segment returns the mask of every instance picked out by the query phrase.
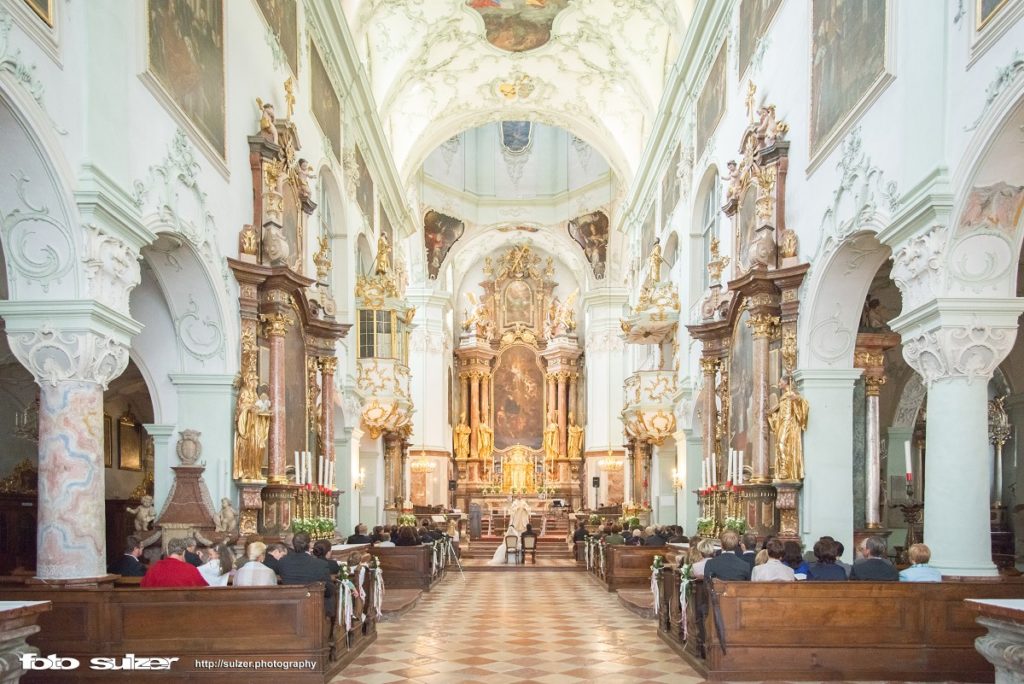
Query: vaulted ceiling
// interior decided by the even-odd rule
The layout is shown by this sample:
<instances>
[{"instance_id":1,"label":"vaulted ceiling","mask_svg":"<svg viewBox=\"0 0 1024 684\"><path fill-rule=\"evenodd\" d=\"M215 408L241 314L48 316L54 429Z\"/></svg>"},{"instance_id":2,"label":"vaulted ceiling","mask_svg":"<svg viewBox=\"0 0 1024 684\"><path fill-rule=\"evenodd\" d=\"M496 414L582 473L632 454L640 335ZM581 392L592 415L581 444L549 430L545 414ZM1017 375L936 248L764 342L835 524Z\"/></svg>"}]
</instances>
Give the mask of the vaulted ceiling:
<instances>
[{"instance_id":1,"label":"vaulted ceiling","mask_svg":"<svg viewBox=\"0 0 1024 684\"><path fill-rule=\"evenodd\" d=\"M342 5L365 68L394 159L403 179L408 183L431 151L459 132L491 121L525 119L563 127L595 147L607 160L623 189L630 184L658 108L664 83L697 0L342 0Z\"/></svg>"}]
</instances>

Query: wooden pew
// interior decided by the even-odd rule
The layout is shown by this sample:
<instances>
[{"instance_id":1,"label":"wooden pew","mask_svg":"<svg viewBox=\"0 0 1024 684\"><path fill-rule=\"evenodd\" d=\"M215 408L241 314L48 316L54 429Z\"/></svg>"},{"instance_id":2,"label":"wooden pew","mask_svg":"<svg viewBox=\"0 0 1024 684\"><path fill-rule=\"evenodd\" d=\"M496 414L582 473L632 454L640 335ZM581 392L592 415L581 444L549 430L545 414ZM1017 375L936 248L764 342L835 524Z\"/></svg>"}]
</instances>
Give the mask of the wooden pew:
<instances>
[{"instance_id":1,"label":"wooden pew","mask_svg":"<svg viewBox=\"0 0 1024 684\"><path fill-rule=\"evenodd\" d=\"M622 545L606 545L605 550L604 575L592 569L592 573L608 592L614 592L621 588L643 586L649 585L651 574L650 567L656 554L664 557L669 550L665 547L630 546Z\"/></svg>"},{"instance_id":2,"label":"wooden pew","mask_svg":"<svg viewBox=\"0 0 1024 684\"><path fill-rule=\"evenodd\" d=\"M417 589L428 592L442 579L448 568L437 572L432 572L433 564L433 553L431 545L382 547L376 546L369 549L370 553L379 559L384 575L386 588Z\"/></svg>"},{"instance_id":3,"label":"wooden pew","mask_svg":"<svg viewBox=\"0 0 1024 684\"><path fill-rule=\"evenodd\" d=\"M298 586L155 589L104 586L90 589L55 589L44 585L4 586L4 597L13 600L50 600L54 609L40 618L41 631L28 639L43 655L54 654L81 660L73 678L112 679L111 671L89 669L93 658L111 658L119 662L128 654L144 657L178 658L168 671L117 672L135 682L186 678L236 682L267 680L322 683L330 680L377 638L372 583L368 575L364 587L366 592L365 621L356 616L351 632L325 617L323 583ZM52 673L32 672L23 681L54 681ZM273 663L304 663L300 666L274 667ZM263 662L258 670L254 662Z\"/></svg>"},{"instance_id":4,"label":"wooden pew","mask_svg":"<svg viewBox=\"0 0 1024 684\"><path fill-rule=\"evenodd\" d=\"M695 582L687 604L687 640L683 640L678 571L661 572L658 635L703 676L710 681L787 680L830 680L993 681L994 669L975 651L974 640L985 632L974 620L975 614L964 601L968 598L1007 598L1024 596L1024 580L963 580L938 583L860 582L812 582L778 583L742 582Z\"/></svg>"}]
</instances>

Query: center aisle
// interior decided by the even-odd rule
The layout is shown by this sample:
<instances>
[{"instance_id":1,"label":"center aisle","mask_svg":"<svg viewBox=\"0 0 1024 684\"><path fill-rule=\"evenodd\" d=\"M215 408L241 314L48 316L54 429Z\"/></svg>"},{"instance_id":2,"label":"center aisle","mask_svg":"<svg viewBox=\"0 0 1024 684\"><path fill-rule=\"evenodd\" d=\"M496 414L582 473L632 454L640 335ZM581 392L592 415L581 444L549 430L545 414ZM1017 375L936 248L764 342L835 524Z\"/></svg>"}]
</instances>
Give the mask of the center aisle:
<instances>
[{"instance_id":1,"label":"center aisle","mask_svg":"<svg viewBox=\"0 0 1024 684\"><path fill-rule=\"evenodd\" d=\"M588 681L688 683L703 681L673 652L657 638L655 623L635 616L620 605L615 595L605 592L583 573L466 573L464 581L455 570L432 592L424 595L417 607L394 622L378 624L378 640L332 681L366 683L415 682L446 684L458 682L571 684Z\"/></svg>"}]
</instances>

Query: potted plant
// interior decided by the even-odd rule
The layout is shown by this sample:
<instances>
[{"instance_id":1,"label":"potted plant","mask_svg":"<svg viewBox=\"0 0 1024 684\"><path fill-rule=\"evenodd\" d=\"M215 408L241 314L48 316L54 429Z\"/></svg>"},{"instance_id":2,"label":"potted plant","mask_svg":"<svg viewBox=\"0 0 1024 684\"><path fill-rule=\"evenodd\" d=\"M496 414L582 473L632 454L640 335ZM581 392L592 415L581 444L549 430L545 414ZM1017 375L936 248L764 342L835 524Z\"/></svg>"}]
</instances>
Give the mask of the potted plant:
<instances>
[{"instance_id":1,"label":"potted plant","mask_svg":"<svg viewBox=\"0 0 1024 684\"><path fill-rule=\"evenodd\" d=\"M747 530L747 524L745 518L735 517L727 517L724 522L724 528L735 532L739 535L744 534Z\"/></svg>"},{"instance_id":2,"label":"potted plant","mask_svg":"<svg viewBox=\"0 0 1024 684\"><path fill-rule=\"evenodd\" d=\"M707 517L702 517L697 519L697 532L702 537L707 537L712 535L714 531L715 522L713 518Z\"/></svg>"}]
</instances>

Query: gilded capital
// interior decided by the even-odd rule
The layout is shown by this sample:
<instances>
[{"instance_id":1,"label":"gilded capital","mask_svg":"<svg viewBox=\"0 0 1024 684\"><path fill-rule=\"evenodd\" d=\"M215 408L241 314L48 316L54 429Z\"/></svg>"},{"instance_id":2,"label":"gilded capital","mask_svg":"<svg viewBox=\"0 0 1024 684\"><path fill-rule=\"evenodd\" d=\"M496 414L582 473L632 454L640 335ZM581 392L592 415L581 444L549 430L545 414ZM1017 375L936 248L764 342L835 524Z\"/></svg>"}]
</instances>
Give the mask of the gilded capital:
<instances>
[{"instance_id":1,"label":"gilded capital","mask_svg":"<svg viewBox=\"0 0 1024 684\"><path fill-rule=\"evenodd\" d=\"M764 337L771 337L780 323L779 317L766 314L754 314L749 317L746 324L753 330L753 337L757 338Z\"/></svg>"},{"instance_id":2,"label":"gilded capital","mask_svg":"<svg viewBox=\"0 0 1024 684\"><path fill-rule=\"evenodd\" d=\"M702 357L700 360L701 371L706 375L712 375L716 373L722 361L716 357Z\"/></svg>"},{"instance_id":3,"label":"gilded capital","mask_svg":"<svg viewBox=\"0 0 1024 684\"><path fill-rule=\"evenodd\" d=\"M261 314L260 319L265 325L265 331L267 336L272 336L283 337L287 332L288 328L294 323L294 319L289 315L285 313L276 312L269 314Z\"/></svg>"},{"instance_id":4,"label":"gilded capital","mask_svg":"<svg viewBox=\"0 0 1024 684\"><path fill-rule=\"evenodd\" d=\"M321 373L325 375L329 374L332 375L336 373L338 358L333 356L323 356L318 358L318 363Z\"/></svg>"},{"instance_id":5,"label":"gilded capital","mask_svg":"<svg viewBox=\"0 0 1024 684\"><path fill-rule=\"evenodd\" d=\"M885 383L887 378L884 374L871 374L864 377L865 387L865 392L867 396L879 396L882 387Z\"/></svg>"}]
</instances>

